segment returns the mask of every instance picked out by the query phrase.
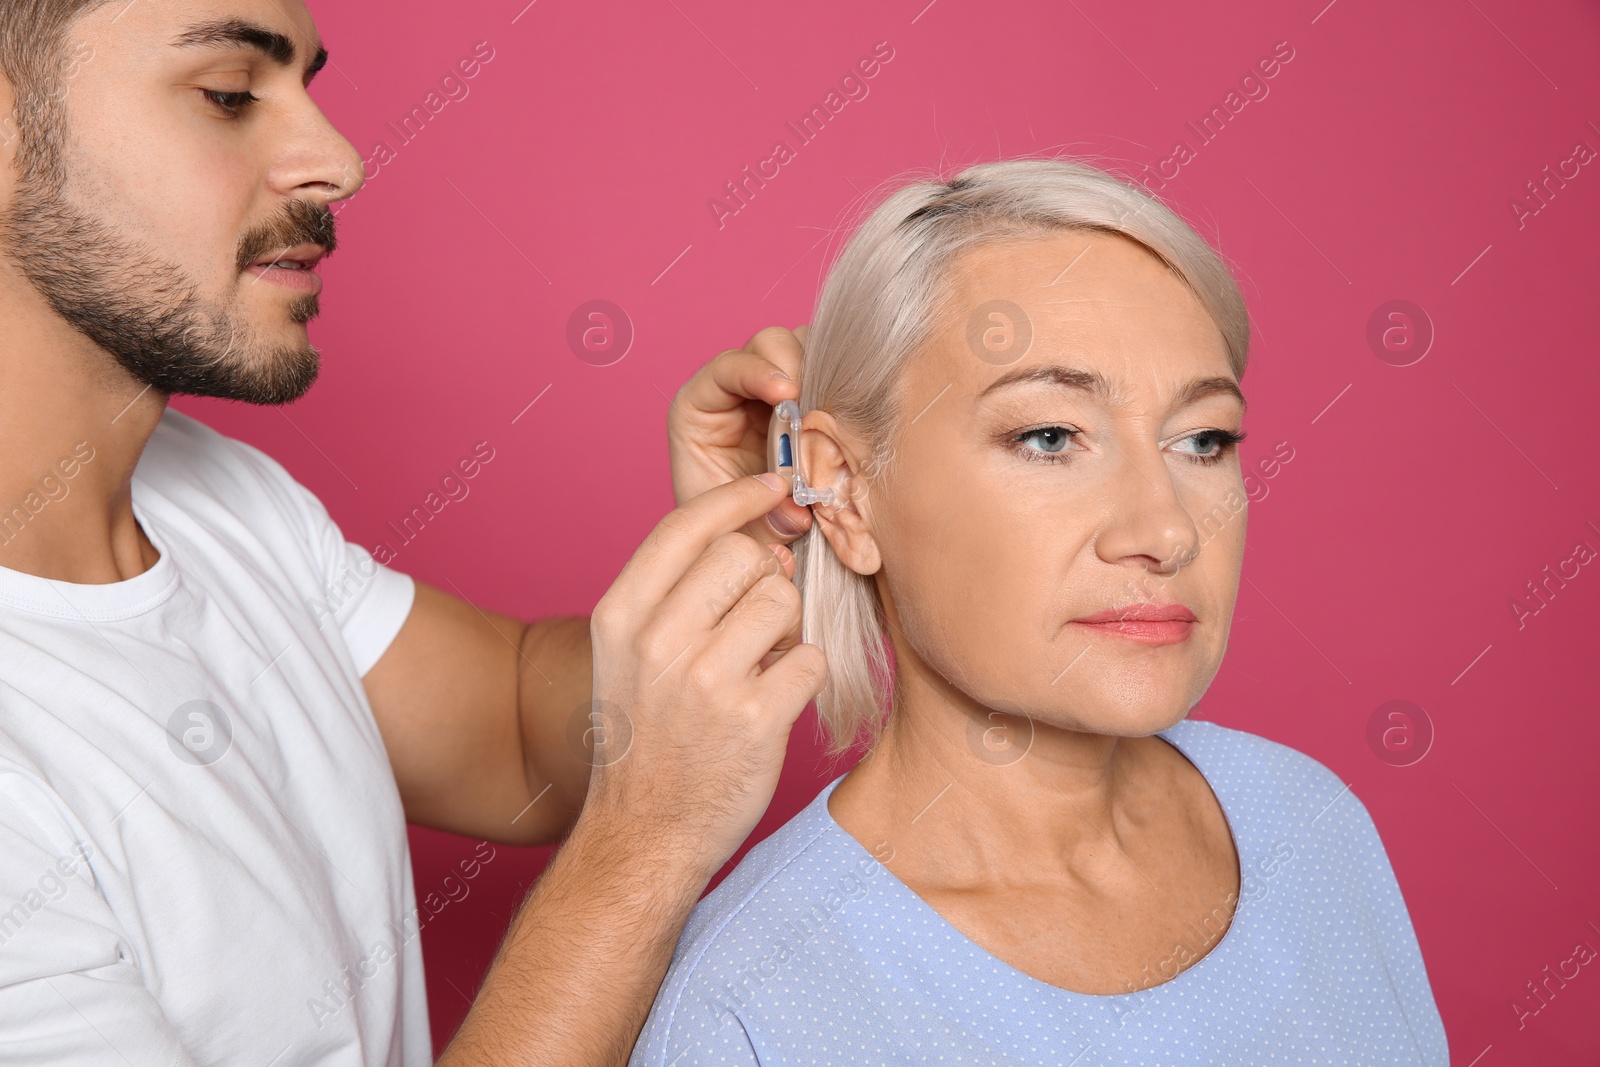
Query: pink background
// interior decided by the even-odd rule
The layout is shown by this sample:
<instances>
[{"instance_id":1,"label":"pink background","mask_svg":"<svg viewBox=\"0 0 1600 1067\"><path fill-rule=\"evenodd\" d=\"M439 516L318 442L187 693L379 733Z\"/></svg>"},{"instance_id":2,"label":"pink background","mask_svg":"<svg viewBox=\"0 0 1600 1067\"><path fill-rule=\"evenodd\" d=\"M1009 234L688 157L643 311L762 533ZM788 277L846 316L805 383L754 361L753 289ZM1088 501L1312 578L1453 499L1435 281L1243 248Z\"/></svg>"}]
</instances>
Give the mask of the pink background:
<instances>
[{"instance_id":1,"label":"pink background","mask_svg":"<svg viewBox=\"0 0 1600 1067\"><path fill-rule=\"evenodd\" d=\"M1316 756L1349 783L1375 817L1405 892L1457 1064L1572 1063L1600 1048L1600 962L1534 1001L1525 986L1600 939L1596 691L1600 564L1567 563L1565 585L1552 578L1581 541L1600 551L1600 497L1591 409L1600 390L1592 319L1600 226L1600 165L1586 165L1518 218L1510 203L1582 143L1600 150L1596 8L1586 4L1300 2L1169 5L954 0L750 5L676 0L601 5L545 1L326 3L313 7L334 60L314 91L364 157L385 141L393 153L340 216L341 242L314 337L327 356L323 378L307 398L283 411L181 399L177 406L266 449L320 495L353 541L399 547L393 566L494 609L527 617L586 612L671 500L664 440L666 400L700 363L766 325L806 322L834 235L875 186L908 172L1028 153L1070 151L1134 174L1169 157L1180 138L1196 151L1161 192L1236 264L1254 319L1247 468L1287 441L1294 458L1254 486L1251 537L1228 658L1195 715L1265 735ZM449 1039L522 895L549 852L504 848L423 932L435 1040ZM637 333L624 359L603 368L578 359L565 341L569 314L592 298L620 304ZM1436 335L1424 358L1378 358L1367 337L1374 310L1396 298L1419 305ZM812 143L801 146L783 124L810 110L880 40L894 55ZM496 456L410 545L384 525L410 511L481 440ZM839 768L820 760L807 718L759 838L789 817ZM1189 129L1283 40L1294 55L1208 144ZM707 202L782 137L796 156L720 228ZM409 144L391 129L481 42L494 54ZM416 890L433 893L474 842L414 830ZM1369 743L1369 720L1389 700L1413 702L1409 729ZM1538 579L1551 591L1520 627L1511 603ZM1422 733L1435 735L1420 762L1395 765Z\"/></svg>"}]
</instances>

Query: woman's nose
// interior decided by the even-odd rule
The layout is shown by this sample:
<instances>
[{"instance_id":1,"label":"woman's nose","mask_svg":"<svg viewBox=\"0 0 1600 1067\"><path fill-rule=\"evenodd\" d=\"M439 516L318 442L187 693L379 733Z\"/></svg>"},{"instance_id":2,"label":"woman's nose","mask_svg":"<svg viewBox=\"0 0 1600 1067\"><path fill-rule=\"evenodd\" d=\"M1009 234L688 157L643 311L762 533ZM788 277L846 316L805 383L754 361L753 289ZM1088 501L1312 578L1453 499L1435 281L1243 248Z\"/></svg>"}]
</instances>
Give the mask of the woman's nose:
<instances>
[{"instance_id":1,"label":"woman's nose","mask_svg":"<svg viewBox=\"0 0 1600 1067\"><path fill-rule=\"evenodd\" d=\"M1181 487L1158 448L1152 447L1135 452L1124 450L1110 457L1112 468L1105 483L1109 516L1097 540L1097 550L1102 559L1117 565L1133 559L1161 573L1172 573L1195 558L1200 546L1196 522L1185 502Z\"/></svg>"}]
</instances>

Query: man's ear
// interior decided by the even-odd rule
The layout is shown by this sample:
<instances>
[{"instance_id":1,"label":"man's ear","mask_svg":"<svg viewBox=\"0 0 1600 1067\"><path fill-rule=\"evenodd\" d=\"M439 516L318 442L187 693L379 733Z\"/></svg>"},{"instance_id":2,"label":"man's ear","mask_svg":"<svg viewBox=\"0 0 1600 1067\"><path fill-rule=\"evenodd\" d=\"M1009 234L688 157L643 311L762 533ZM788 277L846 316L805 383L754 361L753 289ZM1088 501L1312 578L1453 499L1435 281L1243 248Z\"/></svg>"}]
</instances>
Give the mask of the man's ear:
<instances>
[{"instance_id":1,"label":"man's ear","mask_svg":"<svg viewBox=\"0 0 1600 1067\"><path fill-rule=\"evenodd\" d=\"M817 504L812 506L813 517L838 558L854 572L864 575L875 574L883 564L872 530L872 520L867 483L862 474L865 444L844 429L832 415L825 411L813 410L804 416L799 450L800 469L810 487L833 489L837 503L831 505Z\"/></svg>"}]
</instances>

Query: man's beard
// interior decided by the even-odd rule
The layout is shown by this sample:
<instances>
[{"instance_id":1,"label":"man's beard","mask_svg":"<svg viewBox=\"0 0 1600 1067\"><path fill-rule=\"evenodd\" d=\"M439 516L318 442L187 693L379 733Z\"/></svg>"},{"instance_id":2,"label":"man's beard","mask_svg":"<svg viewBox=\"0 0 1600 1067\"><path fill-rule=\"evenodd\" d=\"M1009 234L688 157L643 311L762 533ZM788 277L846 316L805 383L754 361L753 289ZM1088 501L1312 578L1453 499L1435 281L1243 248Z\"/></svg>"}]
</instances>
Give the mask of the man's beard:
<instances>
[{"instance_id":1,"label":"man's beard","mask_svg":"<svg viewBox=\"0 0 1600 1067\"><path fill-rule=\"evenodd\" d=\"M0 235L8 255L67 323L109 354L136 380L163 393L214 397L265 405L286 404L304 395L319 374L319 354L313 346L264 346L241 311L201 297L198 288L183 272L69 202L45 182L29 182L20 187L11 209L0 216ZM299 198L288 202L285 215L244 235L235 261L239 272L262 257L303 242L318 243L331 252L335 246L334 219L328 208ZM319 297L301 294L287 305L291 321L304 324L318 314Z\"/></svg>"}]
</instances>

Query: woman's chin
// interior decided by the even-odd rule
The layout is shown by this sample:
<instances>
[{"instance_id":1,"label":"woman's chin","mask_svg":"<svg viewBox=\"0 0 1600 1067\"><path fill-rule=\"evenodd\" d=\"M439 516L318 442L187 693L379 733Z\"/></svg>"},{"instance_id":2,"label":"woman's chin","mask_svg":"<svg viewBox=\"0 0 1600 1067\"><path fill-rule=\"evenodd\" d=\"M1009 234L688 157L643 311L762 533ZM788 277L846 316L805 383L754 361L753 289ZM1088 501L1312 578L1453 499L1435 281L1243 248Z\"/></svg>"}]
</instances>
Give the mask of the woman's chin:
<instances>
[{"instance_id":1,"label":"woman's chin","mask_svg":"<svg viewBox=\"0 0 1600 1067\"><path fill-rule=\"evenodd\" d=\"M1158 707L1142 707L1135 710L1116 708L1082 710L1071 716L1041 716L1034 720L1039 727L1116 737L1137 737L1148 736L1170 728L1186 718L1188 706L1162 706Z\"/></svg>"},{"instance_id":2,"label":"woman's chin","mask_svg":"<svg viewBox=\"0 0 1600 1067\"><path fill-rule=\"evenodd\" d=\"M1184 719L1195 702L1187 690L1180 693L1166 685L1159 687L1120 688L1115 692L1088 693L1081 690L1074 694L1052 693L1030 700L997 700L988 706L1016 719L1029 719L1036 729L1051 729L1120 737L1146 736L1168 729Z\"/></svg>"}]
</instances>

